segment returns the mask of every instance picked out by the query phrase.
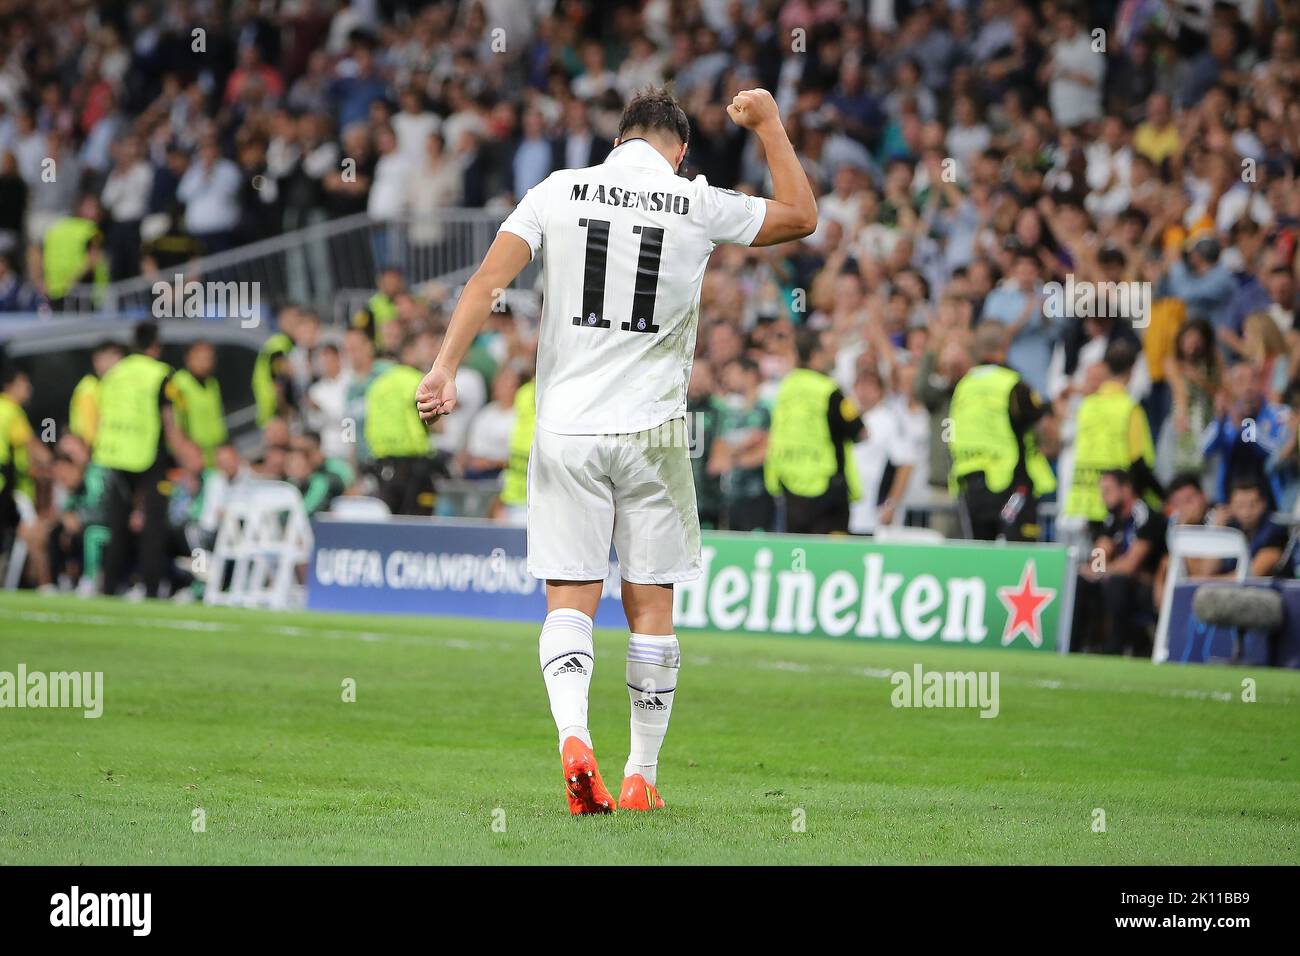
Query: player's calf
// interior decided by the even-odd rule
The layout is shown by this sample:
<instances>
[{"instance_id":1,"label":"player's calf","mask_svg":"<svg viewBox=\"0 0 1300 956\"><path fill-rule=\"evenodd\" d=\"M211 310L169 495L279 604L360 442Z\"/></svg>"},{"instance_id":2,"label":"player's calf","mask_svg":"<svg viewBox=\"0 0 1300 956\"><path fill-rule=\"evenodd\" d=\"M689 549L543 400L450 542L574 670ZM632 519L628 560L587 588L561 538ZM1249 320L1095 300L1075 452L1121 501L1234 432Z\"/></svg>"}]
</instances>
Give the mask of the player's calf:
<instances>
[{"instance_id":1,"label":"player's calf","mask_svg":"<svg viewBox=\"0 0 1300 956\"><path fill-rule=\"evenodd\" d=\"M680 667L680 648L675 635L651 635L632 633L629 640L626 675L631 710L630 727L631 744L619 806L626 802L629 809L655 809L664 806L655 789L658 758L668 726Z\"/></svg>"}]
</instances>

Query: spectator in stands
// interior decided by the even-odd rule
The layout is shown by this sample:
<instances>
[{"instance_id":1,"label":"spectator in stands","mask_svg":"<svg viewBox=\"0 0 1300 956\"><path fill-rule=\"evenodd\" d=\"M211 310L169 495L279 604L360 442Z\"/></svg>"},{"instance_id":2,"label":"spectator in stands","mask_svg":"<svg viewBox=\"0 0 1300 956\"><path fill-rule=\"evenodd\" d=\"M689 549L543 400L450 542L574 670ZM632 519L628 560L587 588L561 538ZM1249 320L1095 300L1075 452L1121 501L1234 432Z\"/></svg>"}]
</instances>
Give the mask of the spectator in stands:
<instances>
[{"instance_id":1,"label":"spectator in stands","mask_svg":"<svg viewBox=\"0 0 1300 956\"><path fill-rule=\"evenodd\" d=\"M757 364L746 356L736 356L722 368L720 394L715 404L716 435L709 450L707 469L711 475L717 476L719 489L719 527L725 530L742 531L771 530L774 525L774 501L764 488L763 465L767 452L771 413L759 396L761 377Z\"/></svg>"},{"instance_id":2,"label":"spectator in stands","mask_svg":"<svg viewBox=\"0 0 1300 956\"><path fill-rule=\"evenodd\" d=\"M1234 480L1229 492L1226 508L1221 513L1225 526L1241 531L1247 539L1250 561L1248 576L1266 577L1285 572L1277 566L1287 545L1288 535L1286 529L1274 522L1271 516L1267 486L1256 477L1245 476ZM1216 576L1229 577L1235 572L1236 562L1226 558L1218 567Z\"/></svg>"},{"instance_id":3,"label":"spectator in stands","mask_svg":"<svg viewBox=\"0 0 1300 956\"><path fill-rule=\"evenodd\" d=\"M1044 309L1038 255L1029 250L1023 249L1015 253L1011 274L984 299L981 319L1000 322L1007 327L1010 344L1007 356L1007 364L1017 371L1031 387L1040 392L1047 391L1047 370L1058 333L1057 323L1061 317L1054 318Z\"/></svg>"},{"instance_id":4,"label":"spectator in stands","mask_svg":"<svg viewBox=\"0 0 1300 956\"><path fill-rule=\"evenodd\" d=\"M129 135L114 144L114 163L105 182L101 197L108 218L107 241L110 275L120 279L134 276L140 273L141 223L147 210L154 179L154 169L144 157L138 139Z\"/></svg>"},{"instance_id":5,"label":"spectator in stands","mask_svg":"<svg viewBox=\"0 0 1300 956\"><path fill-rule=\"evenodd\" d=\"M308 447L304 445L293 445L285 455L285 479L299 490L303 498L304 507L309 516L328 510L334 499L344 491L344 484L338 475L314 463Z\"/></svg>"},{"instance_id":6,"label":"spectator in stands","mask_svg":"<svg viewBox=\"0 0 1300 956\"><path fill-rule=\"evenodd\" d=\"M1202 439L1206 429L1215 416L1215 400L1221 386L1221 363L1212 326L1203 319L1190 319L1179 329L1173 351L1165 360L1165 376L1171 387L1173 399L1173 416L1171 421L1173 449L1169 454L1169 465L1175 472L1199 472L1203 467Z\"/></svg>"},{"instance_id":7,"label":"spectator in stands","mask_svg":"<svg viewBox=\"0 0 1300 956\"><path fill-rule=\"evenodd\" d=\"M321 376L308 387L304 416L309 427L319 435L321 446L325 457L347 461L351 459L352 444L348 439L348 430L344 422L348 390L352 373L344 368L339 347L332 343L326 343L319 349Z\"/></svg>"},{"instance_id":8,"label":"spectator in stands","mask_svg":"<svg viewBox=\"0 0 1300 956\"><path fill-rule=\"evenodd\" d=\"M1165 512L1169 529L1180 525L1197 526L1209 526L1221 523L1220 510L1212 507L1202 488L1199 475L1191 473L1184 473L1175 476L1166 486L1166 499ZM1184 563L1191 577L1204 577L1214 573L1217 563L1213 558L1186 558ZM1163 599L1163 591L1168 572L1169 557L1166 553L1157 570L1154 586L1154 605L1159 608Z\"/></svg>"},{"instance_id":9,"label":"spectator in stands","mask_svg":"<svg viewBox=\"0 0 1300 956\"><path fill-rule=\"evenodd\" d=\"M1101 494L1107 513L1089 557L1080 568L1073 650L1088 650L1097 645L1106 654L1119 654L1129 650L1137 658L1150 655L1150 627L1154 624L1155 604L1153 587L1156 573L1165 555L1167 522L1162 514L1143 503L1128 473L1122 469L1104 472L1100 479ZM1087 632L1089 624L1101 624L1101 642Z\"/></svg>"},{"instance_id":10,"label":"spectator in stands","mask_svg":"<svg viewBox=\"0 0 1300 956\"><path fill-rule=\"evenodd\" d=\"M850 506L849 531L855 534L872 534L881 526L893 524L896 515L901 518L902 499L914 468L913 447L906 441L898 409L886 400L884 381L876 369L868 365L859 370L853 393L865 427L863 436L855 442L852 449L861 483L861 497Z\"/></svg>"},{"instance_id":11,"label":"spectator in stands","mask_svg":"<svg viewBox=\"0 0 1300 956\"><path fill-rule=\"evenodd\" d=\"M1247 362L1239 362L1228 370L1224 387L1216 398L1216 416L1205 432L1202 448L1205 458L1214 460L1217 466L1216 501L1227 501L1229 489L1245 478L1256 481L1265 489L1265 496L1271 508L1287 497L1286 484L1294 480L1294 460L1282 457L1293 415L1289 408L1267 401L1257 370Z\"/></svg>"},{"instance_id":12,"label":"spectator in stands","mask_svg":"<svg viewBox=\"0 0 1300 956\"><path fill-rule=\"evenodd\" d=\"M514 402L520 383L519 373L513 367L507 366L498 370L492 380L491 400L475 414L467 430L466 445L455 458L462 477L478 480L498 477L505 467L509 457L510 436L515 417Z\"/></svg>"},{"instance_id":13,"label":"spectator in stands","mask_svg":"<svg viewBox=\"0 0 1300 956\"><path fill-rule=\"evenodd\" d=\"M240 219L239 197L244 183L240 170L234 162L223 157L216 135L207 135L199 146L196 160L184 173L177 188L177 198L185 207L185 227L192 236L201 243L207 253L221 252L233 244Z\"/></svg>"},{"instance_id":14,"label":"spectator in stands","mask_svg":"<svg viewBox=\"0 0 1300 956\"><path fill-rule=\"evenodd\" d=\"M42 246L47 231L57 221L74 215L81 189L82 168L64 133L51 130L38 140L35 154L28 153L28 166L18 166L27 185L28 207L25 220L28 244L38 248Z\"/></svg>"}]
</instances>

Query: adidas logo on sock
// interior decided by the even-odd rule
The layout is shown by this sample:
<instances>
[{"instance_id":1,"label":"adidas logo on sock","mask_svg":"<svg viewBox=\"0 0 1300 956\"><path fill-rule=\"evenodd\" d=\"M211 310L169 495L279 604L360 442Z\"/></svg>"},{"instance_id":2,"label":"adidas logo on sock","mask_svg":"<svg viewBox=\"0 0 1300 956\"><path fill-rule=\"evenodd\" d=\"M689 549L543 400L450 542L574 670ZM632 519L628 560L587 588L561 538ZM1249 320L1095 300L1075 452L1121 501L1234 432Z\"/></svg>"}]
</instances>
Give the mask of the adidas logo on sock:
<instances>
[{"instance_id":1,"label":"adidas logo on sock","mask_svg":"<svg viewBox=\"0 0 1300 956\"><path fill-rule=\"evenodd\" d=\"M552 676L557 676L563 673L570 673L587 674L587 670L579 659L575 656L573 656L559 666L556 670L552 672Z\"/></svg>"},{"instance_id":2,"label":"adidas logo on sock","mask_svg":"<svg viewBox=\"0 0 1300 956\"><path fill-rule=\"evenodd\" d=\"M656 696L649 698L643 698L633 702L633 706L639 708L647 710L660 711L666 710L666 705Z\"/></svg>"}]
</instances>

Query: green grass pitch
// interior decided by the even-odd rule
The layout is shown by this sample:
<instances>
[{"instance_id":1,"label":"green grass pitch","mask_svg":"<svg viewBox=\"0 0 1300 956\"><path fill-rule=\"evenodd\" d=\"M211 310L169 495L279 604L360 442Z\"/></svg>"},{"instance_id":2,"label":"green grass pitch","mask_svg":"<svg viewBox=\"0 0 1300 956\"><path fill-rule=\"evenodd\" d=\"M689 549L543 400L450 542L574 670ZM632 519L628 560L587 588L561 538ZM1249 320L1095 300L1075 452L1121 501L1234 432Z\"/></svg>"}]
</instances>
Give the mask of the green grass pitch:
<instances>
[{"instance_id":1,"label":"green grass pitch","mask_svg":"<svg viewBox=\"0 0 1300 956\"><path fill-rule=\"evenodd\" d=\"M1147 662L928 646L685 633L680 689L659 772L666 811L574 820L567 815L551 721L536 657L536 626L459 620L276 613L9 595L0 597L0 671L104 671L104 715L90 720L73 710L0 709L0 864L501 863L641 864L658 863L952 863L1219 864L1300 862L1300 673L1151 665ZM888 674L920 663L928 670L998 670L1001 714L984 720L974 710L894 708ZM590 724L608 785L616 789L627 747L628 702L623 679L625 632L599 631ZM1255 703L1241 701L1246 677L1257 681ZM347 678L356 680L356 702L342 701ZM194 809L205 811L206 831L193 832ZM1105 813L1105 832L1095 832L1096 809Z\"/></svg>"}]
</instances>

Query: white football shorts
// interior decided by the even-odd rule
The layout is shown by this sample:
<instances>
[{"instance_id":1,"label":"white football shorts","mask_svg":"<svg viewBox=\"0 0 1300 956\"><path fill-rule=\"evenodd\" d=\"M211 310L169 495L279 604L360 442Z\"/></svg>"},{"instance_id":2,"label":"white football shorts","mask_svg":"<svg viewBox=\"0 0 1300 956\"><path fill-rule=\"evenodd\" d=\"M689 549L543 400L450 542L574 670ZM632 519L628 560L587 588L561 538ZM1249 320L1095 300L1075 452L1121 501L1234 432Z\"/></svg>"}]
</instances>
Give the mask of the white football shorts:
<instances>
[{"instance_id":1,"label":"white football shorts","mask_svg":"<svg viewBox=\"0 0 1300 956\"><path fill-rule=\"evenodd\" d=\"M676 419L655 428L625 435L570 435L551 432L537 425L528 466L527 567L536 578L575 581L605 580L609 573L609 551L613 542L623 579L636 584L668 584L694 579L700 575L700 533L685 419Z\"/></svg>"}]
</instances>

